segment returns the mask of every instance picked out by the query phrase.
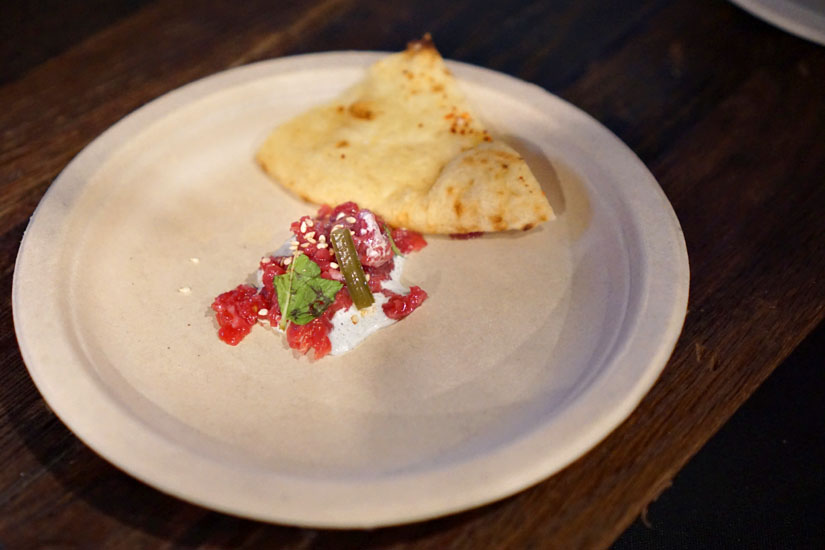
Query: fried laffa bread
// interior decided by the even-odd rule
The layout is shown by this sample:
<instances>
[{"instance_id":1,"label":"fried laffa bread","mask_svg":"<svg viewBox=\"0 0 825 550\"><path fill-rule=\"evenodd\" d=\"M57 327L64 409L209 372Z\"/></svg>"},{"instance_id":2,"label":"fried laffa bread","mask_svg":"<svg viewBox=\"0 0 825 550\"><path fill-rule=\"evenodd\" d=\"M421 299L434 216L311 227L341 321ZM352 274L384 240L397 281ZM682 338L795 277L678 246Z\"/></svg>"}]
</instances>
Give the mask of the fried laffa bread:
<instances>
[{"instance_id":1,"label":"fried laffa bread","mask_svg":"<svg viewBox=\"0 0 825 550\"><path fill-rule=\"evenodd\" d=\"M331 103L311 109L275 129L260 149L256 158L265 171L300 197L316 203L335 204L351 200L381 215L391 225L428 233L463 233L528 229L553 217L553 212L541 188L522 157L508 145L491 137L471 108L457 82L428 36L409 44L405 51L385 57L369 68L366 77Z\"/></svg>"}]
</instances>

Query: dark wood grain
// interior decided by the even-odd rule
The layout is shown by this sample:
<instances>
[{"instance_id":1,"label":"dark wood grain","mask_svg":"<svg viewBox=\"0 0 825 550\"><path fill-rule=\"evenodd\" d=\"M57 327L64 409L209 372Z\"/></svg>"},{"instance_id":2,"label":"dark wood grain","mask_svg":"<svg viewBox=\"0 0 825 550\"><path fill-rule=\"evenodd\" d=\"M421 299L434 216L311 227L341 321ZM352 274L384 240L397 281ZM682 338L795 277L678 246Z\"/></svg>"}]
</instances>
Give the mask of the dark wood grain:
<instances>
[{"instance_id":1,"label":"dark wood grain","mask_svg":"<svg viewBox=\"0 0 825 550\"><path fill-rule=\"evenodd\" d=\"M825 103L825 49L780 32L723 1L641 1L621 3L524 1L503 3L324 0L316 2L112 2L92 15L70 4L4 21L0 83L0 283L3 293L0 323L0 545L9 548L501 548L604 548L668 485L671 478L825 316ZM10 298L14 260L26 222L53 178L80 149L118 119L159 95L192 80L226 68L274 56L337 49L394 50L425 31L432 32L445 56L500 70L537 83L588 111L618 134L647 163L672 202L685 232L692 270L691 297L684 331L666 370L636 411L596 448L555 477L504 501L434 521L372 531L321 531L263 524L212 512L162 494L118 471L79 442L48 409L29 378L14 339Z\"/></svg>"},{"instance_id":2,"label":"dark wood grain","mask_svg":"<svg viewBox=\"0 0 825 550\"><path fill-rule=\"evenodd\" d=\"M0 43L0 85L19 77L31 68L51 57L59 54L91 34L136 10L148 0L135 0L116 2L104 0L87 0L81 5L61 0L8 0L3 3L2 16L0 20L0 35L7 38Z\"/></svg>"}]
</instances>

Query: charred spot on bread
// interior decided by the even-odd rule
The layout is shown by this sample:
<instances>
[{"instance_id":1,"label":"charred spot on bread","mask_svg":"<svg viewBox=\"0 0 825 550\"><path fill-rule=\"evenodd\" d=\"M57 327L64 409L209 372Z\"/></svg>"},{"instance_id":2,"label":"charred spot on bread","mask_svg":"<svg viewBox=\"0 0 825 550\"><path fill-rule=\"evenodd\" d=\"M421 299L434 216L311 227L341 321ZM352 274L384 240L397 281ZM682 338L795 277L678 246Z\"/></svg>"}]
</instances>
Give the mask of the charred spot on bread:
<instances>
[{"instance_id":1,"label":"charred spot on bread","mask_svg":"<svg viewBox=\"0 0 825 550\"><path fill-rule=\"evenodd\" d=\"M493 215L488 218L493 228L497 231L501 231L506 230L507 226L503 219L501 215Z\"/></svg>"},{"instance_id":2,"label":"charred spot on bread","mask_svg":"<svg viewBox=\"0 0 825 550\"><path fill-rule=\"evenodd\" d=\"M372 120L375 116L374 111L369 107L369 103L362 101L356 101L349 106L349 112L353 117L364 120Z\"/></svg>"}]
</instances>

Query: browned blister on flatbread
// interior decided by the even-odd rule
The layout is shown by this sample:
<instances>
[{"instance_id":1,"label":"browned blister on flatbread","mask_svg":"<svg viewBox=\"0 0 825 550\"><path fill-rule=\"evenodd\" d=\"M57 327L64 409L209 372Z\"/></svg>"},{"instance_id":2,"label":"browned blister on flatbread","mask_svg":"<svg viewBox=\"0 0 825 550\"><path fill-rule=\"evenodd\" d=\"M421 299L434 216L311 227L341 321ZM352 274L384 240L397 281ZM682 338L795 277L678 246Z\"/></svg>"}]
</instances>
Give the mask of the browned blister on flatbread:
<instances>
[{"instance_id":1,"label":"browned blister on flatbread","mask_svg":"<svg viewBox=\"0 0 825 550\"><path fill-rule=\"evenodd\" d=\"M365 78L332 102L312 109L276 128L257 153L257 161L275 179L301 197L312 202L334 204L351 200L380 214L388 223L427 233L460 233L529 228L553 217L551 207L523 158L515 150L490 136L467 101L458 84L430 40L415 41L403 52L388 56L370 67Z\"/></svg>"}]
</instances>

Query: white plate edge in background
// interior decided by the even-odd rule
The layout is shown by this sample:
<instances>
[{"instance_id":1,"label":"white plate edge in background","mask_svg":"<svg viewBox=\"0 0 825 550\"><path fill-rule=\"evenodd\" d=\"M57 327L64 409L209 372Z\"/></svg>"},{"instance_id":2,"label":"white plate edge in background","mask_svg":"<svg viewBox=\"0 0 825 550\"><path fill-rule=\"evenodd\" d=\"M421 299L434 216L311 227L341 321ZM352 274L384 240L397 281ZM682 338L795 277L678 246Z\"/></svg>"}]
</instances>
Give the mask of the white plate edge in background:
<instances>
[{"instance_id":1,"label":"white plate edge in background","mask_svg":"<svg viewBox=\"0 0 825 550\"><path fill-rule=\"evenodd\" d=\"M729 0L734 4L753 15L787 32L821 45L825 45L825 3L820 13L795 3L791 0Z\"/></svg>"}]
</instances>

